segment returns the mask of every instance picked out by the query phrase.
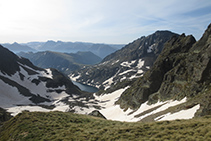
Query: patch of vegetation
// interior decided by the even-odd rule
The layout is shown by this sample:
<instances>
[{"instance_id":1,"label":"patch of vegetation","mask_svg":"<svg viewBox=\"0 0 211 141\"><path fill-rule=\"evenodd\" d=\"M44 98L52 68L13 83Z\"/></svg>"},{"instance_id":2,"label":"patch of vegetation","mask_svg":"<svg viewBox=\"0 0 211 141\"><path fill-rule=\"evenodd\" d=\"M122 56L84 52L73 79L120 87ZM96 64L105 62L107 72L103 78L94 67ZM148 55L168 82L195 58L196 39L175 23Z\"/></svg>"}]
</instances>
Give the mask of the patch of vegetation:
<instances>
[{"instance_id":1,"label":"patch of vegetation","mask_svg":"<svg viewBox=\"0 0 211 141\"><path fill-rule=\"evenodd\" d=\"M211 117L206 117L189 120L184 120L168 121L158 122L144 123L140 122L136 123L132 123L112 121L102 119L85 115L80 115L71 113L55 112L44 113L40 112L23 112L15 117L4 123L4 124L0 129L0 140L4 141L11 140L31 140L29 141L38 140L102 140L157 140L155 141L164 140L211 140Z\"/></svg>"}]
</instances>

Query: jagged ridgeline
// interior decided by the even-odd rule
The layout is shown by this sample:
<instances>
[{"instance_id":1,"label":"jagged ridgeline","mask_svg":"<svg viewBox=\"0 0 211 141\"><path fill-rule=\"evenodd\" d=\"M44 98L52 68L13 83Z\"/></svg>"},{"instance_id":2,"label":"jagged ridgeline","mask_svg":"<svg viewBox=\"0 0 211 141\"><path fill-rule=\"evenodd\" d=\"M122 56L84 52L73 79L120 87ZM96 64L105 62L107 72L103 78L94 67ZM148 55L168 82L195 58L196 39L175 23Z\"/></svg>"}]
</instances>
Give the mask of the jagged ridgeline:
<instances>
[{"instance_id":1,"label":"jagged ridgeline","mask_svg":"<svg viewBox=\"0 0 211 141\"><path fill-rule=\"evenodd\" d=\"M178 34L173 33L169 31L158 31L146 37L144 36L130 43L121 49L104 58L103 60L100 64L82 69L83 70L75 71L69 75L73 80L97 87L101 87L101 89L107 89L112 85L119 83L117 82L121 82L124 80L132 80L139 77L143 75L143 73L149 69L152 65L162 50L163 48L164 43L169 40L173 36L178 36Z\"/></svg>"},{"instance_id":2,"label":"jagged ridgeline","mask_svg":"<svg viewBox=\"0 0 211 141\"><path fill-rule=\"evenodd\" d=\"M200 40L196 42L196 41L192 35L186 36L183 33L180 37L175 36L170 39L165 45L163 50L159 56L150 70L144 74L144 76L139 79L128 89L123 93L117 103L121 105L122 108L137 108L143 103L149 100L150 103L154 103L160 100L162 101L170 99L175 99L180 100L185 97L192 99L192 106L200 103L200 108L201 107L197 114L201 116L211 114L211 50L211 24L210 24Z\"/></svg>"}]
</instances>

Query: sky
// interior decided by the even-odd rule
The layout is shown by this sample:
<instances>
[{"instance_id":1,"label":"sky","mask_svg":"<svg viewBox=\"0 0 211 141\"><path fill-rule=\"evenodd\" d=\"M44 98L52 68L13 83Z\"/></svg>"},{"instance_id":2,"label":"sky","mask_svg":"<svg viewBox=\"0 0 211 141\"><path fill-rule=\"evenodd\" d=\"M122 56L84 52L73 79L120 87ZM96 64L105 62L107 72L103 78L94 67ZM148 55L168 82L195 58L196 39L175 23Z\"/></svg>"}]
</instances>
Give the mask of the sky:
<instances>
[{"instance_id":1,"label":"sky","mask_svg":"<svg viewBox=\"0 0 211 141\"><path fill-rule=\"evenodd\" d=\"M207 27L211 22L211 0L0 0L0 43L14 43L12 42L24 43L32 41L42 41L53 40L70 41L74 42L77 41L99 43L122 44L126 44L142 36L147 36L158 30L168 30L180 34L184 33L187 35L191 34L198 40L202 35Z\"/></svg>"}]
</instances>

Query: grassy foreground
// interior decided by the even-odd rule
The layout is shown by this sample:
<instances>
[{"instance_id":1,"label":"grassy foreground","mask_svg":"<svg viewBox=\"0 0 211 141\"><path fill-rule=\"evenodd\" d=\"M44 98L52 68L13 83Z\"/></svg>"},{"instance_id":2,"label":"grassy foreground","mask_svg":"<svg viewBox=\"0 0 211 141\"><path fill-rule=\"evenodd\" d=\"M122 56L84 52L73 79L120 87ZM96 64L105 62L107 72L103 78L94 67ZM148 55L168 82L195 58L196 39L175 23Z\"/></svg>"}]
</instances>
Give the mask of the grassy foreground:
<instances>
[{"instance_id":1,"label":"grassy foreground","mask_svg":"<svg viewBox=\"0 0 211 141\"><path fill-rule=\"evenodd\" d=\"M4 123L4 124L0 129L0 141L6 141L10 140L13 141L31 140L29 141L38 140L43 140L47 141L58 140L98 140L145 140L143 141L150 140L158 141L171 140L188 140L186 141L199 140L205 141L211 140L211 117L207 117L189 120L182 120L158 122L146 123L139 122L137 123L132 123L111 121L84 115L79 115L70 113L56 112L43 113L41 112L23 112L15 117Z\"/></svg>"}]
</instances>

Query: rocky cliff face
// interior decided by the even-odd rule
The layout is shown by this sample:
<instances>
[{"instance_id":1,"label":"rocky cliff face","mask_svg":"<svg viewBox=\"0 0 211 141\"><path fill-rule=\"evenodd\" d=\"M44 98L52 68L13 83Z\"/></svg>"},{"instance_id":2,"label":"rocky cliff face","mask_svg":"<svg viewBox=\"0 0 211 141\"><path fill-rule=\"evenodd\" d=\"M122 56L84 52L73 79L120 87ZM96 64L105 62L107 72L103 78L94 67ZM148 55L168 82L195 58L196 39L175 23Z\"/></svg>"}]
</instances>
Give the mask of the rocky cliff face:
<instances>
[{"instance_id":1,"label":"rocky cliff face","mask_svg":"<svg viewBox=\"0 0 211 141\"><path fill-rule=\"evenodd\" d=\"M144 74L144 76L138 80L127 90L123 93L117 103L121 105L122 108L137 108L143 103L149 100L150 103L154 103L159 100L163 101L171 99L180 100L185 97L192 99L192 105L200 104L201 108L198 114L201 115L211 114L211 108L210 104L211 98L210 94L211 74L211 25L209 25L203 36L197 43L193 36L189 35L189 36L182 35L178 37L172 37L165 45L163 50L159 56L150 70Z\"/></svg>"},{"instance_id":2,"label":"rocky cliff face","mask_svg":"<svg viewBox=\"0 0 211 141\"><path fill-rule=\"evenodd\" d=\"M82 83L107 89L112 85L116 84L125 80L129 80L130 81L136 78L138 78L142 76L144 72L148 70L152 65L157 57L159 55L163 48L164 43L169 40L172 36L178 36L178 35L169 31L158 31L146 37L144 36L130 43L120 50L119 50L104 58L102 62L100 64L90 67L85 68L79 71L76 71L70 74L70 76L72 79Z\"/></svg>"}]
</instances>

